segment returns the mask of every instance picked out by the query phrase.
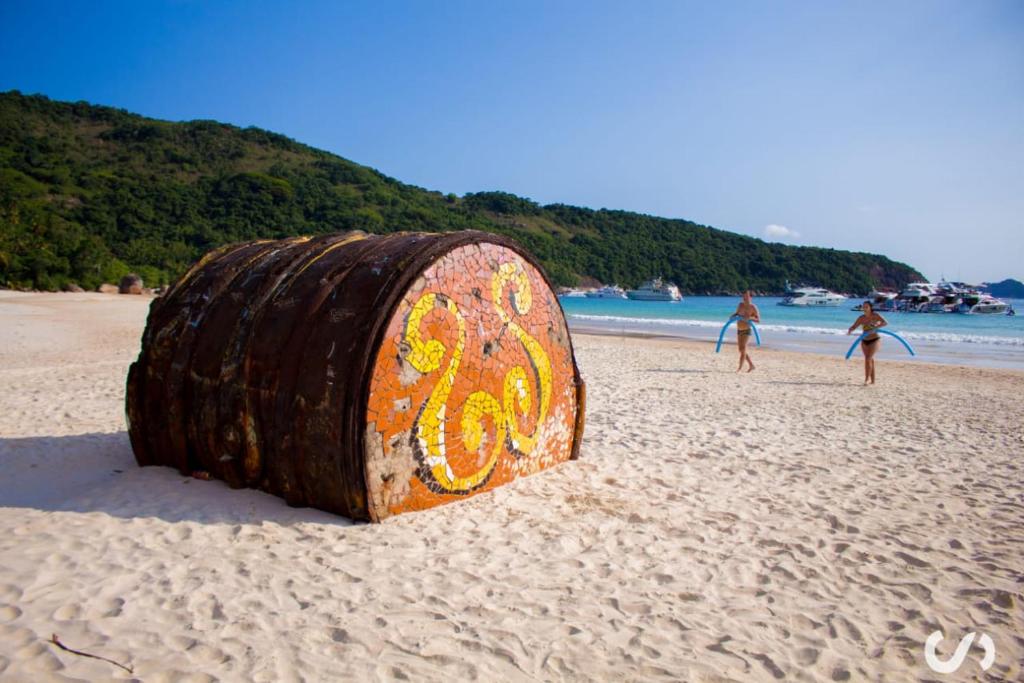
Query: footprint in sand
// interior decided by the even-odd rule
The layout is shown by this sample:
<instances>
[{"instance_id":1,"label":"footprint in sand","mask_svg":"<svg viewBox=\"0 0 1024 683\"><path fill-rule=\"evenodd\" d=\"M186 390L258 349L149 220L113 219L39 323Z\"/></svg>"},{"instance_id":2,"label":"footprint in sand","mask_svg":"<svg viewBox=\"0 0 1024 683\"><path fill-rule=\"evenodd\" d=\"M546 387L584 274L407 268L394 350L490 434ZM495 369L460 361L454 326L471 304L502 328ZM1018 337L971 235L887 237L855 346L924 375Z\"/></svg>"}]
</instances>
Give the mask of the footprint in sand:
<instances>
[{"instance_id":1,"label":"footprint in sand","mask_svg":"<svg viewBox=\"0 0 1024 683\"><path fill-rule=\"evenodd\" d=\"M743 664L743 668L745 672L750 670L750 664L745 658L727 649L724 644L730 641L730 637L727 636L720 639L716 642L704 647L709 651L721 654L725 656L737 659Z\"/></svg>"},{"instance_id":2,"label":"footprint in sand","mask_svg":"<svg viewBox=\"0 0 1024 683\"><path fill-rule=\"evenodd\" d=\"M125 601L119 598L108 599L100 600L93 604L88 606L88 612L85 619L110 618L120 616Z\"/></svg>"},{"instance_id":3,"label":"footprint in sand","mask_svg":"<svg viewBox=\"0 0 1024 683\"><path fill-rule=\"evenodd\" d=\"M838 667L832 670L831 677L832 681L846 681L850 680L851 676L850 671L847 669L842 667Z\"/></svg>"},{"instance_id":4,"label":"footprint in sand","mask_svg":"<svg viewBox=\"0 0 1024 683\"><path fill-rule=\"evenodd\" d=\"M776 679L781 679L785 678L785 672L775 664L775 663L771 658L764 654L757 653L750 655L756 660Z\"/></svg>"},{"instance_id":5,"label":"footprint in sand","mask_svg":"<svg viewBox=\"0 0 1024 683\"><path fill-rule=\"evenodd\" d=\"M851 639L860 644L864 644L864 639L861 630L857 627L855 623L845 617L840 615L837 619L846 632L849 639Z\"/></svg>"},{"instance_id":6,"label":"footprint in sand","mask_svg":"<svg viewBox=\"0 0 1024 683\"><path fill-rule=\"evenodd\" d=\"M348 643L352 641L350 634L345 629L339 628L331 628L328 633L330 637L334 642L343 643Z\"/></svg>"},{"instance_id":7,"label":"footprint in sand","mask_svg":"<svg viewBox=\"0 0 1024 683\"><path fill-rule=\"evenodd\" d=\"M231 658L221 649L203 644L197 644L187 649L188 657L193 661L205 664L220 664Z\"/></svg>"},{"instance_id":8,"label":"footprint in sand","mask_svg":"<svg viewBox=\"0 0 1024 683\"><path fill-rule=\"evenodd\" d=\"M987 599L987 601L1003 609L1012 609L1015 603L1013 595L1005 590L995 589L963 589L958 592L959 596L967 598L972 597L979 597Z\"/></svg>"},{"instance_id":9,"label":"footprint in sand","mask_svg":"<svg viewBox=\"0 0 1024 683\"><path fill-rule=\"evenodd\" d=\"M37 639L14 652L15 658L24 662L30 662L31 668L40 671L53 672L65 667L60 660L56 657L47 644L42 641Z\"/></svg>"},{"instance_id":10,"label":"footprint in sand","mask_svg":"<svg viewBox=\"0 0 1024 683\"><path fill-rule=\"evenodd\" d=\"M25 645L38 639L35 632L30 629L11 624L0 624L0 642L7 648L12 648L21 645Z\"/></svg>"},{"instance_id":11,"label":"footprint in sand","mask_svg":"<svg viewBox=\"0 0 1024 683\"><path fill-rule=\"evenodd\" d=\"M13 621L21 616L22 612L19 608L13 605L0 605L0 622L4 623Z\"/></svg>"},{"instance_id":12,"label":"footprint in sand","mask_svg":"<svg viewBox=\"0 0 1024 683\"><path fill-rule=\"evenodd\" d=\"M915 567L922 568L931 567L930 563L927 562L916 557L903 552L898 551L894 553L897 558Z\"/></svg>"},{"instance_id":13,"label":"footprint in sand","mask_svg":"<svg viewBox=\"0 0 1024 683\"><path fill-rule=\"evenodd\" d=\"M8 603L17 603L21 598L23 593L21 589L14 585L10 584L0 584L0 601Z\"/></svg>"},{"instance_id":14,"label":"footprint in sand","mask_svg":"<svg viewBox=\"0 0 1024 683\"><path fill-rule=\"evenodd\" d=\"M197 640L193 638L181 636L173 636L168 639L168 643L174 648L182 650L188 650L197 644Z\"/></svg>"},{"instance_id":15,"label":"footprint in sand","mask_svg":"<svg viewBox=\"0 0 1024 683\"><path fill-rule=\"evenodd\" d=\"M81 616L82 611L80 605L72 603L60 607L53 613L52 618L57 621L67 621L78 620Z\"/></svg>"},{"instance_id":16,"label":"footprint in sand","mask_svg":"<svg viewBox=\"0 0 1024 683\"><path fill-rule=\"evenodd\" d=\"M191 538L192 534L191 528L181 523L178 523L170 526L164 534L164 539L172 545L176 543L187 541Z\"/></svg>"}]
</instances>

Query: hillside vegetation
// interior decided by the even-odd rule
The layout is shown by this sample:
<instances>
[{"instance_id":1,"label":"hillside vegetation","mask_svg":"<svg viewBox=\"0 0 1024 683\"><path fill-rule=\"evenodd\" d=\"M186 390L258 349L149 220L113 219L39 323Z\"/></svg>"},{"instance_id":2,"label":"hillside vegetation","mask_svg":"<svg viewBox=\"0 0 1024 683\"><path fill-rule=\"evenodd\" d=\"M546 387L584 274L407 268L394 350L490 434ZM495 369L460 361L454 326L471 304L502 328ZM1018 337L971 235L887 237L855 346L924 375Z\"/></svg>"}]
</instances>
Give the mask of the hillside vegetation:
<instances>
[{"instance_id":1,"label":"hillside vegetation","mask_svg":"<svg viewBox=\"0 0 1024 683\"><path fill-rule=\"evenodd\" d=\"M89 289L134 270L150 285L170 281L207 250L227 242L358 229L374 233L476 229L512 236L538 257L556 284L573 285L583 278L632 286L653 276L665 276L689 293L725 293L748 287L765 292L779 292L785 280L819 284L839 291L862 293L879 286L893 287L924 278L914 269L879 255L776 244L684 221L613 210L595 210L559 204L543 205L503 192L480 192L457 197L401 183L374 170L271 132L208 121L165 122L107 107L55 101L14 91L0 94L0 286L54 290L73 282Z\"/></svg>"}]
</instances>

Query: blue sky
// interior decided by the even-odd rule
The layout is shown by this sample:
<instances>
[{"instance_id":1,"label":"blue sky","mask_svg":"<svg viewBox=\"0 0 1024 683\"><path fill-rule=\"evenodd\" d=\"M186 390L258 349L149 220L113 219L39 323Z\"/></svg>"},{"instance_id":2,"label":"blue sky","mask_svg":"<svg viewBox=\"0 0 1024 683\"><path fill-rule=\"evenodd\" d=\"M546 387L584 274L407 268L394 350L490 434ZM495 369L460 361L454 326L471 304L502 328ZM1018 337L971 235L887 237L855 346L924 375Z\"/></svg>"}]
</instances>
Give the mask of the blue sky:
<instances>
[{"instance_id":1,"label":"blue sky","mask_svg":"<svg viewBox=\"0 0 1024 683\"><path fill-rule=\"evenodd\" d=\"M175 120L206 118L267 128L365 164L408 183L451 193L500 189L548 202L625 209L690 220L778 241L881 252L920 268L929 278L998 279L1024 276L1024 2L656 2L206 2L58 3L0 2L0 88L117 106L153 117Z\"/></svg>"}]
</instances>

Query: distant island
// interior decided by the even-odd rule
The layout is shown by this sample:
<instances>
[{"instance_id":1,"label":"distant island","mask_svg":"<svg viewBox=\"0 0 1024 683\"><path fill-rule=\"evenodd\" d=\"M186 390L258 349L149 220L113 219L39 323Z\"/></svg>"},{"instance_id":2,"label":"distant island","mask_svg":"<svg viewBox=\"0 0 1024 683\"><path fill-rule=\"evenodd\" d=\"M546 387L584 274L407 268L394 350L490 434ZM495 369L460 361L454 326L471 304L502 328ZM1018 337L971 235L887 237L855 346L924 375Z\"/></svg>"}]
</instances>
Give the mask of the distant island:
<instances>
[{"instance_id":1,"label":"distant island","mask_svg":"<svg viewBox=\"0 0 1024 683\"><path fill-rule=\"evenodd\" d=\"M166 122L83 102L61 102L13 91L0 94L0 287L57 290L74 284L90 289L134 271L150 286L170 282L206 251L229 242L358 229L374 233L476 229L511 236L537 256L556 285L609 282L631 287L657 275L667 278L687 294L735 293L747 287L762 293L781 293L785 280L812 283L842 292L861 295L875 288L897 289L924 276L910 266L873 254L772 243L690 222L622 211L538 203L504 192L477 192L458 197L401 183L372 169L268 131L208 121Z\"/></svg>"},{"instance_id":2,"label":"distant island","mask_svg":"<svg viewBox=\"0 0 1024 683\"><path fill-rule=\"evenodd\" d=\"M1011 298L1024 299L1024 283L1017 280L1009 278L997 283L984 283L983 286L986 291L993 296L1001 298Z\"/></svg>"}]
</instances>

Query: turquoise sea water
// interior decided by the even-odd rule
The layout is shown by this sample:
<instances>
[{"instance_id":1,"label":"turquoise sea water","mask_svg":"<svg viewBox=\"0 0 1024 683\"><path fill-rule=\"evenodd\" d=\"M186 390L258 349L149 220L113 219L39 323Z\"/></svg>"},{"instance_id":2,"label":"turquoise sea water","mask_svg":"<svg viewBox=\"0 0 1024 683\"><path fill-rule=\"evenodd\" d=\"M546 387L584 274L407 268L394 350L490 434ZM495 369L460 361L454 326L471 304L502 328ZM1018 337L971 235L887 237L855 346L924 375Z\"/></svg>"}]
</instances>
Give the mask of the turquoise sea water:
<instances>
[{"instance_id":1,"label":"turquoise sea water","mask_svg":"<svg viewBox=\"0 0 1024 683\"><path fill-rule=\"evenodd\" d=\"M921 360L1024 369L1024 300L1007 300L1019 314L1014 316L907 313L883 313L891 329L910 341ZM617 299L591 299L576 297L559 297L571 328L583 332L651 334L710 340L716 340L722 326L734 311L740 299L733 297L687 297L681 302L647 302ZM758 327L765 347L844 354L855 337L846 337L846 331L860 313L850 309L862 300L852 299L838 307L805 308L778 306L779 298L755 298L763 321ZM910 358L894 339L884 344L879 357L894 359ZM731 343L736 337L731 327L726 337Z\"/></svg>"}]
</instances>

